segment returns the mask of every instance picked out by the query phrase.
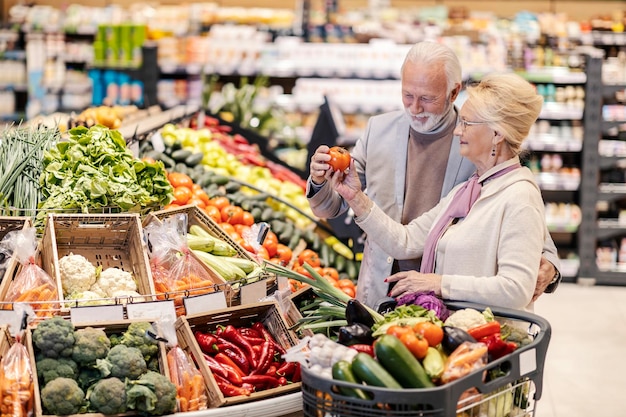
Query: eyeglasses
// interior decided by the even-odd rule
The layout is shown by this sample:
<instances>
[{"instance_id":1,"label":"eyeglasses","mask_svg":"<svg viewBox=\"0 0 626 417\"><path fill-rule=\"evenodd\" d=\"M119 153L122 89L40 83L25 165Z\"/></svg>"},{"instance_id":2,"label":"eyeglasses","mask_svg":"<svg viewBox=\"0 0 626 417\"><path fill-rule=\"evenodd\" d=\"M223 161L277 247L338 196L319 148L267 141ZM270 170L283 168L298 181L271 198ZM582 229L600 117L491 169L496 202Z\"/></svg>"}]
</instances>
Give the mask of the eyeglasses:
<instances>
[{"instance_id":1,"label":"eyeglasses","mask_svg":"<svg viewBox=\"0 0 626 417\"><path fill-rule=\"evenodd\" d=\"M487 124L487 122L483 121L482 122L474 121L469 121L462 119L461 120L462 128L462 132L465 133L466 129L468 126L479 125Z\"/></svg>"}]
</instances>

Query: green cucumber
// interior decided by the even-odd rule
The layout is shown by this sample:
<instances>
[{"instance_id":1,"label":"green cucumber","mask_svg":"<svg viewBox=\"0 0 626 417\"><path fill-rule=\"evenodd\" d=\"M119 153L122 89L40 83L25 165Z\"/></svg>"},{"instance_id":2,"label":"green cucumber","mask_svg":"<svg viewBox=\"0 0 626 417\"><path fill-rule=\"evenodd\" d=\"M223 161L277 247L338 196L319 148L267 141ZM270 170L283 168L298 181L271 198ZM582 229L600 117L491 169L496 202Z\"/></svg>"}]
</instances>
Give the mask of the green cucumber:
<instances>
[{"instance_id":1,"label":"green cucumber","mask_svg":"<svg viewBox=\"0 0 626 417\"><path fill-rule=\"evenodd\" d=\"M338 360L332 367L332 374L333 378L339 381L356 384L362 383L356 379L353 372L351 363L345 360ZM367 393L360 389L351 388L342 386L336 386L342 394L346 396L367 400L371 399Z\"/></svg>"},{"instance_id":2,"label":"green cucumber","mask_svg":"<svg viewBox=\"0 0 626 417\"><path fill-rule=\"evenodd\" d=\"M400 389L403 387L382 364L368 354L367 353L359 352L354 358L351 365L355 377L369 385L395 389Z\"/></svg>"},{"instance_id":3,"label":"green cucumber","mask_svg":"<svg viewBox=\"0 0 626 417\"><path fill-rule=\"evenodd\" d=\"M185 158L184 162L187 166L192 167L198 166L202 161L204 156L204 152L195 152L197 153L193 153L186 158Z\"/></svg>"},{"instance_id":4,"label":"green cucumber","mask_svg":"<svg viewBox=\"0 0 626 417\"><path fill-rule=\"evenodd\" d=\"M173 151L171 154L172 159L173 159L177 162L183 162L189 157L192 155L192 151L185 149L180 149Z\"/></svg>"},{"instance_id":5,"label":"green cucumber","mask_svg":"<svg viewBox=\"0 0 626 417\"><path fill-rule=\"evenodd\" d=\"M418 360L404 344L396 336L384 334L378 338L374 346L375 354L383 367L405 388L421 388L434 387L433 383Z\"/></svg>"}]
</instances>

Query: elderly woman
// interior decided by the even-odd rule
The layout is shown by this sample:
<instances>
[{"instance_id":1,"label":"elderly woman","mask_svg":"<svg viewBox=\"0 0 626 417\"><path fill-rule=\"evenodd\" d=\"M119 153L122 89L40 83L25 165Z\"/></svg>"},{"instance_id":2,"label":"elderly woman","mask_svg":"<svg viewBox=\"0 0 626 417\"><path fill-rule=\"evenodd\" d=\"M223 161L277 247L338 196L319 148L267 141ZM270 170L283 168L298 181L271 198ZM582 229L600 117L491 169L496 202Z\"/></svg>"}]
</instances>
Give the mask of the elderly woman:
<instances>
[{"instance_id":1,"label":"elderly woman","mask_svg":"<svg viewBox=\"0 0 626 417\"><path fill-rule=\"evenodd\" d=\"M357 224L391 256L397 259L408 259L422 256L421 270L400 272L387 278L386 282L396 282L389 295L395 297L418 291L433 291L444 299L453 299L532 311L532 298L547 230L541 193L530 170L520 165L521 145L541 111L543 101L532 85L514 73L486 75L479 83L466 88L468 97L459 114L460 119L454 134L460 138L460 153L476 165L476 173L466 182L456 187L432 209L405 225L394 221L375 205L361 189L360 181L352 166L348 173L335 172L331 178L332 186L348 203L355 213Z\"/></svg>"}]
</instances>

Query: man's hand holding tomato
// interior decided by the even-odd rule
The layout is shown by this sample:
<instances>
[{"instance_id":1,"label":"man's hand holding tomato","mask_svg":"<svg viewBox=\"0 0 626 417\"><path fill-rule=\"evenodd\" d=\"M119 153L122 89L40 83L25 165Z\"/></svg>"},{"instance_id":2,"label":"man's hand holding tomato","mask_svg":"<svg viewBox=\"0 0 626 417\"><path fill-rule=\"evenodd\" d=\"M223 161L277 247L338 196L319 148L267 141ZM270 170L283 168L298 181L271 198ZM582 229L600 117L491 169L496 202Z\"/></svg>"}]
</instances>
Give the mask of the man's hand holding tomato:
<instances>
[{"instance_id":1,"label":"man's hand holding tomato","mask_svg":"<svg viewBox=\"0 0 626 417\"><path fill-rule=\"evenodd\" d=\"M310 171L312 181L318 185L329 179L331 174L335 172L343 172L349 167L351 159L349 152L343 148L337 146L329 147L326 145L321 145L316 150L314 154L311 158Z\"/></svg>"}]
</instances>

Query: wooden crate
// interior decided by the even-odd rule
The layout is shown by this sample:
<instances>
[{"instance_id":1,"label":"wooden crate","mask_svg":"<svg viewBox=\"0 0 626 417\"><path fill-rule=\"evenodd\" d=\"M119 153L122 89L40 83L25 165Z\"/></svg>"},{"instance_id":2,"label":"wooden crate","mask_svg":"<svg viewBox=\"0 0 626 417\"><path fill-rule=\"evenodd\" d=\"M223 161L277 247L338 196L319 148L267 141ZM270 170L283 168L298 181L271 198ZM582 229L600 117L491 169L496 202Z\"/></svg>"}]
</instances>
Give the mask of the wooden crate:
<instances>
[{"instance_id":1,"label":"wooden crate","mask_svg":"<svg viewBox=\"0 0 626 417\"><path fill-rule=\"evenodd\" d=\"M146 247L143 240L142 229L139 214L135 213L124 214L49 214L46 223L42 239L42 268L56 280L60 301L64 300L59 269L59 259L71 253L82 255L94 265L104 270L111 267L116 267L132 274L137 284L138 292L153 301L155 292ZM64 308L71 307L72 303L65 303Z\"/></svg>"},{"instance_id":2,"label":"wooden crate","mask_svg":"<svg viewBox=\"0 0 626 417\"><path fill-rule=\"evenodd\" d=\"M287 300L285 300L283 307L285 319L290 329L297 337L299 332L303 336L313 336L313 331L309 329L303 329L298 332L295 328L299 320L303 318L303 317L298 307L301 300L314 300L316 296L311 286L306 286L290 294Z\"/></svg>"},{"instance_id":3,"label":"wooden crate","mask_svg":"<svg viewBox=\"0 0 626 417\"><path fill-rule=\"evenodd\" d=\"M21 230L32 225L32 221L29 217L15 216L0 216L0 240L2 240L9 232ZM19 263L13 255L9 260L6 260L4 271L0 270L0 279L3 281L0 284L0 293L2 287L8 285L1 285L5 282L11 282L15 275L19 265Z\"/></svg>"},{"instance_id":4,"label":"wooden crate","mask_svg":"<svg viewBox=\"0 0 626 417\"><path fill-rule=\"evenodd\" d=\"M258 261L247 251L236 242L216 223L202 210L195 205L187 205L170 209L157 211L148 214L144 220L144 226L155 219L163 220L181 213L187 214L188 222L188 227L195 225L199 226L213 236L225 241L235 248L239 257L252 261L258 264Z\"/></svg>"},{"instance_id":5,"label":"wooden crate","mask_svg":"<svg viewBox=\"0 0 626 417\"><path fill-rule=\"evenodd\" d=\"M263 302L242 306L238 306L205 314L179 317L176 322L176 329L179 346L192 358L203 358L203 353L194 336L195 330L207 333L216 330L218 326L232 325L236 327L250 326L256 322L262 322L276 340L285 350L297 344L298 340L287 330L287 326L276 302ZM223 395L216 383L212 373L204 360L195 360L209 388L209 400L212 407L224 406L255 401L281 395L300 390L301 382L291 383L281 387L255 392L248 396L227 397Z\"/></svg>"},{"instance_id":6,"label":"wooden crate","mask_svg":"<svg viewBox=\"0 0 626 417\"><path fill-rule=\"evenodd\" d=\"M9 330L9 326L5 324L0 325L0 362L12 345L14 341L11 335Z\"/></svg>"},{"instance_id":7,"label":"wooden crate","mask_svg":"<svg viewBox=\"0 0 626 417\"><path fill-rule=\"evenodd\" d=\"M32 339L32 333L36 326L30 326L25 330L24 343L28 350L34 377L33 379L34 387L34 416L39 417L45 416L52 417L55 415L44 414L43 406L41 399L40 391L43 387L40 385L37 377L36 358L38 350L34 345ZM114 334L120 334L126 330L133 321L139 322L144 320L125 320L124 321L89 323L80 324L75 326L76 330L88 327L101 328L109 337ZM158 359L159 367L159 372L171 380L167 361L165 343L159 343ZM89 413L87 414L77 414L72 416L78 417L80 416L99 417L104 417L105 415L101 413ZM138 412L130 411L119 415L120 416L131 416L138 415Z\"/></svg>"}]
</instances>

